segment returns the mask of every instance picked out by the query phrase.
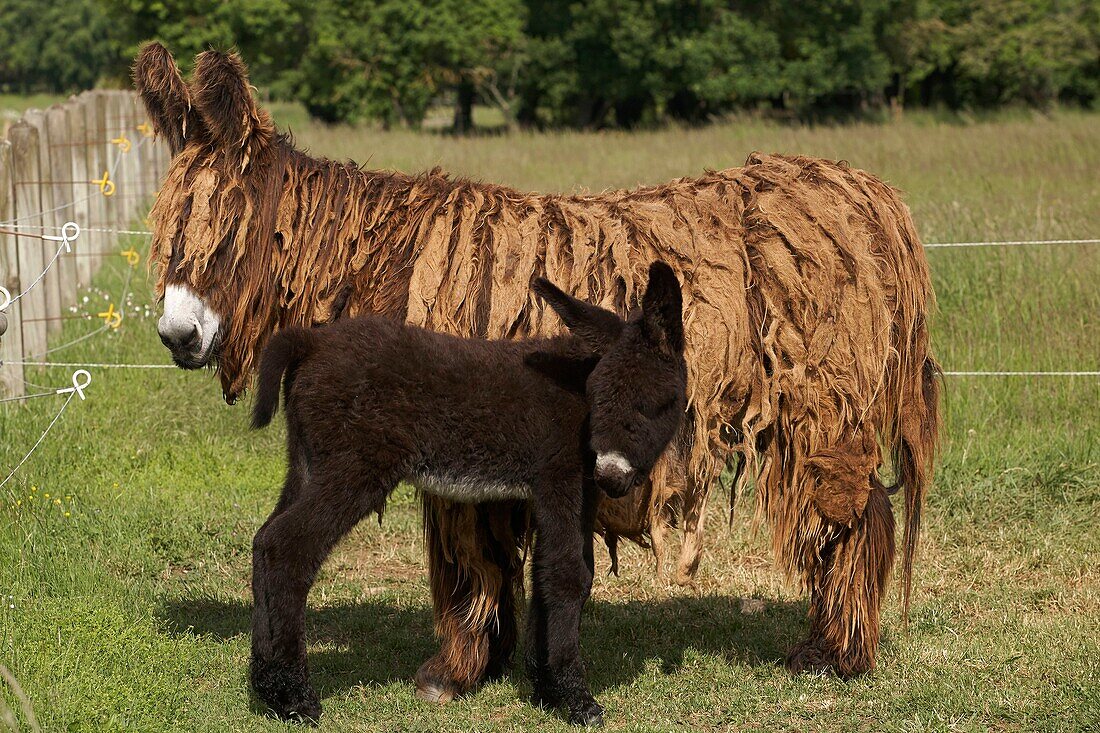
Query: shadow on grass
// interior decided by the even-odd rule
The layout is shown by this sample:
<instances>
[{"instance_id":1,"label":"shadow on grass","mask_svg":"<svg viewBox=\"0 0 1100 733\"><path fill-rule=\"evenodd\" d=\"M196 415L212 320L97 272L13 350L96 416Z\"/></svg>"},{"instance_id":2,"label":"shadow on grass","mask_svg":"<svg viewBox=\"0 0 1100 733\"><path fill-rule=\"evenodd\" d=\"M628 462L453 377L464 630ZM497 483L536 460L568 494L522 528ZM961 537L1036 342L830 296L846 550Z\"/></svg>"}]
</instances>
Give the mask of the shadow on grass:
<instances>
[{"instance_id":1,"label":"shadow on grass","mask_svg":"<svg viewBox=\"0 0 1100 733\"><path fill-rule=\"evenodd\" d=\"M785 650L805 632L806 602L774 602L751 614L742 613L739 599L720 596L683 597L654 602L633 601L623 604L589 602L582 621L582 651L594 693L630 683L654 663L667 675L683 666L686 654L720 655L732 664L781 665ZM365 684L409 683L421 663L437 651L429 607L403 608L386 601L369 601L307 610L307 637L313 649L309 656L313 681L325 697ZM250 633L251 605L242 601L204 598L166 600L158 613L172 635L204 635L226 641ZM529 689L521 669L522 650L517 651L512 681L523 690Z\"/></svg>"}]
</instances>

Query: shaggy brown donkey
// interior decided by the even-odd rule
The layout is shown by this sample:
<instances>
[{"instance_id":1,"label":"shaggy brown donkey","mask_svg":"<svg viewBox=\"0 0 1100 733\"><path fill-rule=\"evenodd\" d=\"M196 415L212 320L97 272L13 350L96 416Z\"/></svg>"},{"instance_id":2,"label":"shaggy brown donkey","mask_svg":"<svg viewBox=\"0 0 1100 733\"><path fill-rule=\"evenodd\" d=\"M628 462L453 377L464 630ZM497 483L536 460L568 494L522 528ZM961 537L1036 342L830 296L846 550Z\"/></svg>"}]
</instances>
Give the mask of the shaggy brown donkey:
<instances>
[{"instance_id":1,"label":"shaggy brown donkey","mask_svg":"<svg viewBox=\"0 0 1100 733\"><path fill-rule=\"evenodd\" d=\"M574 335L519 341L464 340L375 317L348 319L320 329L290 328L275 335L262 357L253 427L267 426L275 413L284 372L289 469L280 501L253 541L253 689L279 716L316 719L322 711L307 670L304 637L305 601L316 572L337 541L367 514L382 511L386 498L402 479L454 501L530 500L535 526L533 597L528 619L527 664L537 703L566 706L571 723L588 725L602 723L602 709L587 688L579 650L580 615L593 581L593 533L600 488L610 497L621 497L647 475L679 427L686 401L686 366L683 356L682 302L679 283L668 265L654 263L640 312L626 322L611 312L570 297L543 279L534 288L560 316Z\"/></svg>"},{"instance_id":2,"label":"shaggy brown donkey","mask_svg":"<svg viewBox=\"0 0 1100 733\"><path fill-rule=\"evenodd\" d=\"M158 269L165 313L157 328L181 367L214 366L230 403L247 389L267 339L284 327L321 325L342 317L369 313L459 336L495 339L553 335L558 322L529 291L532 280L543 275L574 295L622 314L637 304L650 262L666 261L682 280L689 403L682 431L646 482L622 499L601 501L596 520L610 546L620 536L651 545L660 560L672 525L683 531L676 579L688 584L700 561L708 494L728 461L739 467L735 494L752 484L758 517L768 524L777 565L810 593L809 633L787 658L791 670L830 669L846 677L874 668L887 580L894 563L894 509L876 473L890 462L904 489L904 535L899 552L906 610L924 495L929 487L939 416L937 366L930 347L931 281L920 240L900 193L873 175L841 163L807 157L751 154L743 165L655 186L585 195L541 194L429 172L414 174L374 170L306 154L276 128L250 95L246 67L235 54L208 52L196 57L193 78L186 83L166 49L150 43L135 61L134 79L152 121L175 155L153 209L152 259ZM440 649L415 676L421 696L442 701L468 690L497 669L515 641L514 590L522 575L525 502L459 503L428 493L423 496L425 540Z\"/></svg>"}]
</instances>

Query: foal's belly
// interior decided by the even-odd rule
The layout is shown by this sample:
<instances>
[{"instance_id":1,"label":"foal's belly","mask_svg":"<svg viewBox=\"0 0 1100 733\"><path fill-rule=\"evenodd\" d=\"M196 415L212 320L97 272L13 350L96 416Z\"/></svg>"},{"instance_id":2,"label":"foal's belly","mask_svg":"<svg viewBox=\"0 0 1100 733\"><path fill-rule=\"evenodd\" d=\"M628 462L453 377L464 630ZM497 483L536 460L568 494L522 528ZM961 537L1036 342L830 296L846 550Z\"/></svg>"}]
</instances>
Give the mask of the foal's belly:
<instances>
[{"instance_id":1,"label":"foal's belly","mask_svg":"<svg viewBox=\"0 0 1100 733\"><path fill-rule=\"evenodd\" d=\"M421 491L452 501L463 503L478 503L490 501L519 500L529 500L532 496L530 487L524 483L507 481L498 478L460 475L423 471L418 471L408 476L408 481Z\"/></svg>"}]
</instances>

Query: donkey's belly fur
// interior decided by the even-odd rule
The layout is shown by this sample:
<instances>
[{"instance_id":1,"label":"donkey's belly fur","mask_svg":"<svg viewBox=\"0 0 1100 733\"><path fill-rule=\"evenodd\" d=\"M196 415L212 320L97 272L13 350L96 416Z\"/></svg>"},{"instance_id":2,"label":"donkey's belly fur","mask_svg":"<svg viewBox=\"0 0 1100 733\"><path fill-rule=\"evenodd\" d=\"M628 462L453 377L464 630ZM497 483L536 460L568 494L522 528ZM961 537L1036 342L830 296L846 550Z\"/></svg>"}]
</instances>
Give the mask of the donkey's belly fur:
<instances>
[{"instance_id":1,"label":"donkey's belly fur","mask_svg":"<svg viewBox=\"0 0 1100 733\"><path fill-rule=\"evenodd\" d=\"M408 480L421 491L449 500L464 503L477 503L489 501L520 500L530 500L532 495L530 486L520 482L511 482L493 477L483 477L422 470L409 475Z\"/></svg>"}]
</instances>

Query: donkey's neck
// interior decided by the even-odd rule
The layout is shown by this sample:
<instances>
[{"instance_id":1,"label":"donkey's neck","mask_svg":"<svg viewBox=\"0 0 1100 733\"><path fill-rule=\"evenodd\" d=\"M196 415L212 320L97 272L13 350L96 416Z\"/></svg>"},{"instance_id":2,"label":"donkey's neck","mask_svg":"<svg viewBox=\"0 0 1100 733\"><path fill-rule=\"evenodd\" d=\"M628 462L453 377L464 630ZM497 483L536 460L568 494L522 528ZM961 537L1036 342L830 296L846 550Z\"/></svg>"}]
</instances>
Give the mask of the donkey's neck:
<instances>
[{"instance_id":1,"label":"donkey's neck","mask_svg":"<svg viewBox=\"0 0 1100 733\"><path fill-rule=\"evenodd\" d=\"M410 281L421 240L453 190L462 186L436 171L415 175L362 169L353 163L342 163L289 150L282 170L280 204L275 216L276 243L285 254L276 269L284 281L299 282L318 295L315 301L323 306L318 320L366 313L377 314L401 320L405 318ZM327 281L319 293L316 278ZM288 287L292 298L301 290Z\"/></svg>"}]
</instances>

